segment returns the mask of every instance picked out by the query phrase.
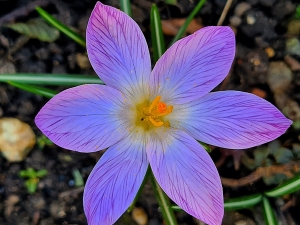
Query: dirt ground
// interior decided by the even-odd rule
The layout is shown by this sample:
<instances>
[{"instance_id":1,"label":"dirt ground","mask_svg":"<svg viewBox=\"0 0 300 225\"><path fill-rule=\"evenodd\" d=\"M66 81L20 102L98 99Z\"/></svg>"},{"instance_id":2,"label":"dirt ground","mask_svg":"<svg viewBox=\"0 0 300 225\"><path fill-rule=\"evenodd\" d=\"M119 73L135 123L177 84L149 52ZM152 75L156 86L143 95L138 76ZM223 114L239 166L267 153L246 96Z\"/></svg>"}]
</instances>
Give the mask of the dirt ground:
<instances>
[{"instance_id":1,"label":"dirt ground","mask_svg":"<svg viewBox=\"0 0 300 225\"><path fill-rule=\"evenodd\" d=\"M300 121L300 21L295 12L299 2L295 0L233 0L222 24L231 26L236 34L237 48L236 57L230 74L215 90L239 90L253 93L273 103L289 118L294 121ZM0 156L0 225L87 225L82 203L83 187L77 184L76 174L81 176L85 181L102 153L84 154L69 151L50 144L43 146L36 145L30 153L22 162L14 163ZM95 75L87 59L86 50L63 34L54 42L45 42L35 39L29 39L6 27L7 23L24 22L39 16L34 9L35 5L42 7L66 25L71 26L83 36L85 36L86 23L96 1L92 0L53 0L49 1L41 0L34 1L26 0L0 0L0 74L15 73L29 73L80 74ZM300 170L299 138L300 126L295 125L274 143L243 151L235 151L213 147L211 155L215 162L222 178L225 199L256 193L271 189ZM171 40L184 20L193 9L198 1L194 0L177 0L177 5L168 5L164 1L132 0L133 19L138 23L145 35L151 50L150 30L149 26L150 20L149 16L151 5L155 2L159 8L167 44ZM8 117L17 118L30 125L40 143L42 134L34 125L34 117L48 99L24 91L4 83L0 83L0 117ZM152 225L164 224L150 181L144 189L133 213L125 213L116 224L139 224L133 220L137 215L147 217L147 224ZM286 225L300 224L300 194L298 192L278 199L272 199L271 203L281 224ZM208 0L188 28L188 34L204 26L217 25L227 0ZM264 224L261 206L245 210L225 212L223 225L245 225ZM30 167L39 170L46 169L48 174L40 179L35 193L30 194L25 186L26 179L20 177L19 172ZM180 225L202 224L184 212L175 212ZM108 0L102 2L120 9L119 0ZM267 153L275 145L282 153L282 155ZM51 86L57 90L63 90L64 87ZM294 169L287 170L292 164Z\"/></svg>"}]
</instances>

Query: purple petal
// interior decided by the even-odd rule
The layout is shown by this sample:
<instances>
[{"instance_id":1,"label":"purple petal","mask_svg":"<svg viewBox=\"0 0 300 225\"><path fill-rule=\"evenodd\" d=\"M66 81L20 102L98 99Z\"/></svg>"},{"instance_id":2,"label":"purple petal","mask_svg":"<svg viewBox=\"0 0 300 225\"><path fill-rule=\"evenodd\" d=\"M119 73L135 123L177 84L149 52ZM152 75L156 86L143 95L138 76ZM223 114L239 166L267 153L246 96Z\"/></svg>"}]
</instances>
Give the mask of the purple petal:
<instances>
[{"instance_id":1,"label":"purple petal","mask_svg":"<svg viewBox=\"0 0 300 225\"><path fill-rule=\"evenodd\" d=\"M87 181L84 193L84 208L86 216L87 216L88 224L93 225L111 225L122 215L132 202L144 178L148 165L148 161L146 155L144 142L135 142L128 138L126 138L108 149L100 159L94 168Z\"/></svg>"},{"instance_id":2,"label":"purple petal","mask_svg":"<svg viewBox=\"0 0 300 225\"><path fill-rule=\"evenodd\" d=\"M41 131L56 144L64 148L81 152L94 152L108 147L114 144L123 138L127 134L125 125L120 116L124 107L124 98L120 92L110 87L102 85L83 85L65 90L54 97L40 110L35 119L36 124Z\"/></svg>"},{"instance_id":3,"label":"purple petal","mask_svg":"<svg viewBox=\"0 0 300 225\"><path fill-rule=\"evenodd\" d=\"M149 76L151 72L151 64L150 57L146 41L138 25L128 16L119 10L101 3L97 2L88 23L86 36L87 40L87 49L89 58L94 69L100 78L108 85L117 89L130 96L135 97L135 91L139 91L146 92L146 85L149 81Z\"/></svg>"},{"instance_id":4,"label":"purple petal","mask_svg":"<svg viewBox=\"0 0 300 225\"><path fill-rule=\"evenodd\" d=\"M230 69L235 53L235 39L233 31L228 27L206 27L185 38L181 39L169 48L166 52L159 60L155 66L150 79L150 83L152 98L160 94L169 104L178 104L194 100L201 97L206 94L219 84L227 75Z\"/></svg>"},{"instance_id":5,"label":"purple petal","mask_svg":"<svg viewBox=\"0 0 300 225\"><path fill-rule=\"evenodd\" d=\"M211 225L220 225L223 217L223 195L221 182L216 167L208 154L198 142L184 132L177 130L169 130L162 135L151 136L146 148L148 158L153 172L159 184L169 197L184 210L193 216Z\"/></svg>"},{"instance_id":6,"label":"purple petal","mask_svg":"<svg viewBox=\"0 0 300 225\"><path fill-rule=\"evenodd\" d=\"M193 137L203 142L220 147L235 149L242 149L260 145L275 139L284 133L291 124L291 121L286 118L279 110L267 101L252 94L236 91L220 91L209 94L198 100L185 104L179 108L177 112L172 113L172 117L173 125L179 129L183 129Z\"/></svg>"}]
</instances>

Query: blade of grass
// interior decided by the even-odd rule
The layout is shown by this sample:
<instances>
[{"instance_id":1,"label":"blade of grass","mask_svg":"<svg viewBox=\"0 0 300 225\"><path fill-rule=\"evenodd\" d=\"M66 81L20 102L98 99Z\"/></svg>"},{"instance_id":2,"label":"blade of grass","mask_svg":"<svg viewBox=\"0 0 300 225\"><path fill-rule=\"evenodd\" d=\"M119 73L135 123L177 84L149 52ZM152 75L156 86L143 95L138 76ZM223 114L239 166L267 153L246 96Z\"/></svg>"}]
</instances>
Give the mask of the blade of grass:
<instances>
[{"instance_id":1,"label":"blade of grass","mask_svg":"<svg viewBox=\"0 0 300 225\"><path fill-rule=\"evenodd\" d=\"M120 4L121 10L129 16L132 17L131 7L130 2L130 0L120 0Z\"/></svg>"},{"instance_id":2,"label":"blade of grass","mask_svg":"<svg viewBox=\"0 0 300 225\"><path fill-rule=\"evenodd\" d=\"M31 85L27 85L14 82L6 82L9 84L13 86L32 93L43 96L44 97L51 98L58 93L58 92L45 88Z\"/></svg>"},{"instance_id":3,"label":"blade of grass","mask_svg":"<svg viewBox=\"0 0 300 225\"><path fill-rule=\"evenodd\" d=\"M269 201L267 197L263 197L263 208L265 220L265 224L268 225L278 225L275 215Z\"/></svg>"},{"instance_id":4,"label":"blade of grass","mask_svg":"<svg viewBox=\"0 0 300 225\"><path fill-rule=\"evenodd\" d=\"M235 210L248 208L252 207L257 204L261 202L262 200L262 194L255 194L253 195L240 197L238 198L234 198L225 200L224 205L224 209L227 210Z\"/></svg>"},{"instance_id":5,"label":"blade of grass","mask_svg":"<svg viewBox=\"0 0 300 225\"><path fill-rule=\"evenodd\" d=\"M224 205L224 209L227 210L236 210L248 208L252 207L262 201L262 194L253 194L255 195L244 196L242 197L229 199L225 200ZM180 207L176 205L172 205L171 208L176 211L184 211Z\"/></svg>"},{"instance_id":6,"label":"blade of grass","mask_svg":"<svg viewBox=\"0 0 300 225\"><path fill-rule=\"evenodd\" d=\"M74 86L84 84L104 84L104 82L97 77L93 76L74 75L60 74L35 74L22 73L18 74L1 74L0 77L0 82L8 82L6 81L18 82L24 84L30 84L49 85L57 85Z\"/></svg>"},{"instance_id":7,"label":"blade of grass","mask_svg":"<svg viewBox=\"0 0 300 225\"><path fill-rule=\"evenodd\" d=\"M151 8L150 19L151 37L152 41L153 53L153 58L155 62L159 59L159 58L165 51L165 46L163 34L162 30L160 17L158 9L156 5L154 3Z\"/></svg>"},{"instance_id":8,"label":"blade of grass","mask_svg":"<svg viewBox=\"0 0 300 225\"><path fill-rule=\"evenodd\" d=\"M153 186L154 192L158 202L161 209L162 214L165 221L167 225L177 225L177 222L175 218L174 213L171 206L170 205L170 201L169 199L160 187L155 178L151 170L150 177L151 181Z\"/></svg>"},{"instance_id":9,"label":"blade of grass","mask_svg":"<svg viewBox=\"0 0 300 225\"><path fill-rule=\"evenodd\" d=\"M173 39L170 44L170 46L172 45L178 40L182 37L186 30L188 26L192 20L202 7L206 1L207 0L200 0L194 9L191 13L187 18L185 22L180 29L176 35Z\"/></svg>"},{"instance_id":10,"label":"blade of grass","mask_svg":"<svg viewBox=\"0 0 300 225\"><path fill-rule=\"evenodd\" d=\"M80 45L84 47L86 47L86 43L84 38L70 28L63 24L47 12L43 9L40 7L36 7L37 12L38 12L43 19L56 28L63 33L76 42Z\"/></svg>"},{"instance_id":11,"label":"blade of grass","mask_svg":"<svg viewBox=\"0 0 300 225\"><path fill-rule=\"evenodd\" d=\"M300 174L299 174L294 177L284 182L284 183L273 189L264 193L266 196L271 197L277 197L288 194L292 193L296 191L300 190Z\"/></svg>"}]
</instances>

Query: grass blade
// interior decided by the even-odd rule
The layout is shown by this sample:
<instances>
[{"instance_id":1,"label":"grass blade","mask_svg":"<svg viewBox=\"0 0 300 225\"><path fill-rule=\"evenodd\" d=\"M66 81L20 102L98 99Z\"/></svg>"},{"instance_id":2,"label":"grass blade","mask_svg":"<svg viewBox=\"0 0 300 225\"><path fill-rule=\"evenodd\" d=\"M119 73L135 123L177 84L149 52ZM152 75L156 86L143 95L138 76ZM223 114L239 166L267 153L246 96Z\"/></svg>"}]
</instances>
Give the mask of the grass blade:
<instances>
[{"instance_id":1,"label":"grass blade","mask_svg":"<svg viewBox=\"0 0 300 225\"><path fill-rule=\"evenodd\" d=\"M284 182L284 183L273 189L264 193L266 196L271 197L277 197L291 193L295 192L296 191L300 190L300 174L299 174L294 177Z\"/></svg>"},{"instance_id":2,"label":"grass blade","mask_svg":"<svg viewBox=\"0 0 300 225\"><path fill-rule=\"evenodd\" d=\"M192 20L202 7L206 1L207 0L200 0L199 2L191 13L187 18L185 22L176 35L173 39L170 45L170 46L172 45L178 40L182 37L186 30L188 26Z\"/></svg>"},{"instance_id":3,"label":"grass blade","mask_svg":"<svg viewBox=\"0 0 300 225\"><path fill-rule=\"evenodd\" d=\"M22 84L14 82L6 82L9 84L13 86L32 93L43 96L44 97L51 98L57 94L58 92L45 88L36 86Z\"/></svg>"},{"instance_id":4,"label":"grass blade","mask_svg":"<svg viewBox=\"0 0 300 225\"><path fill-rule=\"evenodd\" d=\"M152 41L153 53L153 57L155 63L159 58L165 51L165 45L164 40L161 23L159 12L157 7L154 3L151 8L150 19L151 37Z\"/></svg>"},{"instance_id":5,"label":"grass blade","mask_svg":"<svg viewBox=\"0 0 300 225\"><path fill-rule=\"evenodd\" d=\"M262 195L260 194L255 194L253 195L240 197L238 198L234 198L225 200L224 205L224 209L227 210L235 210L248 208L252 207L257 204L261 202L262 200Z\"/></svg>"},{"instance_id":6,"label":"grass blade","mask_svg":"<svg viewBox=\"0 0 300 225\"><path fill-rule=\"evenodd\" d=\"M5 82L9 81L16 82L24 84L32 84L45 85L74 86L84 84L104 84L104 82L97 77L95 76L72 75L62 74L35 74L21 73L19 74L1 74L0 77L0 82Z\"/></svg>"},{"instance_id":7,"label":"grass blade","mask_svg":"<svg viewBox=\"0 0 300 225\"><path fill-rule=\"evenodd\" d=\"M263 208L265 220L265 224L268 225L278 225L275 215L267 197L263 197Z\"/></svg>"},{"instance_id":8,"label":"grass blade","mask_svg":"<svg viewBox=\"0 0 300 225\"><path fill-rule=\"evenodd\" d=\"M131 7L130 2L130 0L120 0L120 4L121 10L129 16L132 17Z\"/></svg>"},{"instance_id":9,"label":"grass blade","mask_svg":"<svg viewBox=\"0 0 300 225\"><path fill-rule=\"evenodd\" d=\"M43 19L53 26L66 35L79 44L84 47L86 47L86 43L84 38L70 28L63 24L47 12L43 9L39 7L36 7L37 12L38 12Z\"/></svg>"},{"instance_id":10,"label":"grass blade","mask_svg":"<svg viewBox=\"0 0 300 225\"><path fill-rule=\"evenodd\" d=\"M170 205L170 201L169 199L160 187L155 178L151 170L150 176L151 182L152 180L153 188L154 192L158 202L161 209L162 214L165 221L167 225L177 225L177 222L175 218L174 213L171 206Z\"/></svg>"},{"instance_id":11,"label":"grass blade","mask_svg":"<svg viewBox=\"0 0 300 225\"><path fill-rule=\"evenodd\" d=\"M252 207L262 201L262 194L255 194L253 195L240 197L238 198L234 198L226 200L225 199L224 205L224 209L227 210L236 210L248 208ZM175 211L182 211L182 210L179 206L175 205L172 205L171 208Z\"/></svg>"}]
</instances>

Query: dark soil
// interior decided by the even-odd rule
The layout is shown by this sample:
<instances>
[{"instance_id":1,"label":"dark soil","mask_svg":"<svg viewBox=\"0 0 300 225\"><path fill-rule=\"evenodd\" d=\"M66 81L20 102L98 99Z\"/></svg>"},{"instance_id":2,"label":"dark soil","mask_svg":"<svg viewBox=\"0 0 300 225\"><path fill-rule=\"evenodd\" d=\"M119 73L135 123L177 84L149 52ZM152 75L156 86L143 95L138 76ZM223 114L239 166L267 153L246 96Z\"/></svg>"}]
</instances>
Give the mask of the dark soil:
<instances>
[{"instance_id":1,"label":"dark soil","mask_svg":"<svg viewBox=\"0 0 300 225\"><path fill-rule=\"evenodd\" d=\"M294 35L289 31L288 24L293 18L298 0L247 0L243 2L234 0L222 25L231 24L236 33L237 43L236 58L230 74L226 79L217 89L222 90L232 89L251 92L264 98L276 105L279 109L285 112L286 116L295 121L300 119L300 81L300 71L299 67L300 51L293 51L286 48L288 39L295 38L299 41L299 30ZM76 187L73 172L78 169L85 182L102 153L88 154L83 154L65 150L53 145L47 145L43 148L35 147L23 162L17 163L10 163L4 158L0 156L0 225L76 225L82 225L87 224L83 209L82 197L83 193L83 187ZM65 24L73 27L84 36L87 21L96 1L92 0L54 0L50 1L10 0L1 0L0 5L0 73L46 73L95 74L90 65L84 64L85 54L85 49L62 34L58 40L53 43L42 42L35 39L22 41L21 35L3 26L5 23L20 21L24 22L31 18L35 18L39 16L34 10L35 5L41 6ZM37 138L42 136L41 132L37 129L34 123L34 117L41 107L46 103L47 99L2 83L0 87L0 116L17 118L29 124L35 132ZM166 5L164 1L132 0L133 19L141 26L150 47L149 13L152 3L157 3L163 20L167 20L175 18L186 18L195 6L198 1L178 0L176 5ZM212 157L217 163L221 177L237 179L247 176L253 171L240 163L237 153L213 147ZM300 224L299 212L300 208L299 192L282 198L270 200L282 225ZM155 225L164 223L149 181L145 186L144 190L136 205L139 208L144 209L148 217L148 224ZM226 212L223 225L242 224L264 224L261 206L237 212ZM226 0L208 0L196 17L201 19L201 26L216 25L224 8ZM277 185L267 185L260 179L245 186L229 187L224 184L224 194L225 198L235 197L262 192ZM270 67L276 67L278 62L285 62L293 78L279 93L269 78ZM25 186L25 180L18 175L19 171L32 167L36 170L47 169L48 175L40 180L37 191L33 194L29 194ZM282 146L291 149L294 143L299 143L298 136L300 132L295 128L291 128L279 140ZM179 224L201 224L184 212L176 212L177 219ZM116 224L136 224L133 220L131 214L125 213ZM109 0L101 2L119 8L119 0ZM254 157L253 148L243 152L250 157ZM286 56L291 56L295 60L292 65ZM166 41L170 41L172 37L166 35ZM61 91L63 87L50 87Z\"/></svg>"}]
</instances>

